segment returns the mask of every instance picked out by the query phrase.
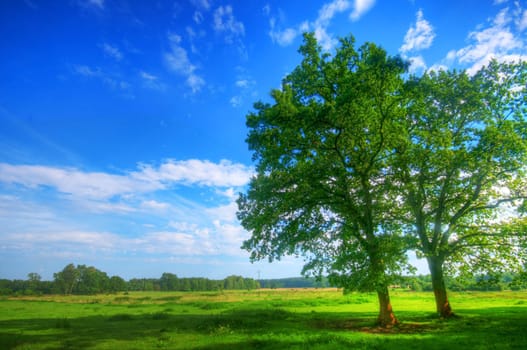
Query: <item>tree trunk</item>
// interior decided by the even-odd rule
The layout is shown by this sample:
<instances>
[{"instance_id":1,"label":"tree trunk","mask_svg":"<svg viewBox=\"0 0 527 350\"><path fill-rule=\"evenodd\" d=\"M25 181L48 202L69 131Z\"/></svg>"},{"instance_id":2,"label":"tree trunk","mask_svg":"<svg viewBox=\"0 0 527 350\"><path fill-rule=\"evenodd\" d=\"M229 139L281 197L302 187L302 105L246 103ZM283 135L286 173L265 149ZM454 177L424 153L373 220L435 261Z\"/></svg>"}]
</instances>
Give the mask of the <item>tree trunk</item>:
<instances>
[{"instance_id":1,"label":"tree trunk","mask_svg":"<svg viewBox=\"0 0 527 350\"><path fill-rule=\"evenodd\" d=\"M451 306L448 300L446 286L444 281L443 264L443 260L439 258L435 257L430 257L426 260L428 260L429 268L431 273L432 283L436 304L436 310L440 317L447 318L454 316L454 314L452 311Z\"/></svg>"},{"instance_id":2,"label":"tree trunk","mask_svg":"<svg viewBox=\"0 0 527 350\"><path fill-rule=\"evenodd\" d=\"M380 310L379 308L378 324L383 327L391 327L398 324L398 321L393 312L390 300L389 292L387 286L383 286L378 289L377 292L379 303Z\"/></svg>"}]
</instances>

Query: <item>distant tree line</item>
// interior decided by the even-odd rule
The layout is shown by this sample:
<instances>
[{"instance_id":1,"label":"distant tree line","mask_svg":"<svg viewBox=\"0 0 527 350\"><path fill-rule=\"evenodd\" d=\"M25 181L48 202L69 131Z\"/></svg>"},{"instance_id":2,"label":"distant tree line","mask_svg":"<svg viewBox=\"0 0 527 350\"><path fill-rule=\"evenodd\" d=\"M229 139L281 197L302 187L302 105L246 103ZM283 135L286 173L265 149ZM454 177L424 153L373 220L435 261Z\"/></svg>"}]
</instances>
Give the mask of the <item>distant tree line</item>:
<instances>
[{"instance_id":1,"label":"distant tree line","mask_svg":"<svg viewBox=\"0 0 527 350\"><path fill-rule=\"evenodd\" d=\"M64 269L54 274L54 281L43 281L38 273L29 273L27 280L16 280L0 279L0 295L32 295L55 294L70 294L87 295L105 293L112 293L128 291L202 291L256 289L261 287L256 280L239 276L229 276L222 280L212 280L205 278L180 278L171 273L163 273L160 278L134 278L128 281L118 276L110 276L106 273L92 266L68 264Z\"/></svg>"},{"instance_id":2,"label":"distant tree line","mask_svg":"<svg viewBox=\"0 0 527 350\"><path fill-rule=\"evenodd\" d=\"M491 275L483 275L467 277L445 277L445 283L448 290L455 291L493 291L512 290L514 291L527 289L527 280L525 274L514 274L506 272L501 274ZM433 291L432 275L420 275L418 276L409 276L401 277L396 285L391 287L406 288L415 291Z\"/></svg>"},{"instance_id":3,"label":"distant tree line","mask_svg":"<svg viewBox=\"0 0 527 350\"><path fill-rule=\"evenodd\" d=\"M277 288L326 288L331 287L329 280L325 277L320 279L309 277L310 278L300 277L296 277L292 278L270 279L262 279L258 281L263 289L264 288L276 289Z\"/></svg>"},{"instance_id":4,"label":"distant tree line","mask_svg":"<svg viewBox=\"0 0 527 350\"><path fill-rule=\"evenodd\" d=\"M504 273L497 275L485 275L466 277L446 277L445 280L448 290L455 291L491 291L514 290L527 290L527 276L520 274ZM264 288L276 289L277 288L327 288L332 286L329 280L325 277L321 279L311 278L297 277L295 278L267 279L259 280L260 286ZM395 280L391 287L393 289L406 289L412 291L424 292L433 291L432 279L431 275L420 275L418 276L402 276Z\"/></svg>"},{"instance_id":5,"label":"distant tree line","mask_svg":"<svg viewBox=\"0 0 527 350\"><path fill-rule=\"evenodd\" d=\"M0 279L0 295L33 295L56 294L70 294L85 295L131 291L210 291L233 290L250 290L262 288L326 288L332 286L329 280L324 277L320 279L300 277L275 279L264 279L258 280L233 275L221 280L213 280L205 278L180 278L175 274L166 272L162 274L160 278L134 278L127 281L118 276L109 276L104 272L92 266L68 264L64 269L54 274L54 279L50 281L42 280L38 273L29 273L26 280L16 280ZM502 273L494 275L483 275L467 277L447 277L445 280L447 288L452 291L490 291L513 290L527 290L527 274ZM404 276L395 281L391 288L400 288L415 291L433 291L432 279L430 275L420 275L418 276Z\"/></svg>"}]
</instances>

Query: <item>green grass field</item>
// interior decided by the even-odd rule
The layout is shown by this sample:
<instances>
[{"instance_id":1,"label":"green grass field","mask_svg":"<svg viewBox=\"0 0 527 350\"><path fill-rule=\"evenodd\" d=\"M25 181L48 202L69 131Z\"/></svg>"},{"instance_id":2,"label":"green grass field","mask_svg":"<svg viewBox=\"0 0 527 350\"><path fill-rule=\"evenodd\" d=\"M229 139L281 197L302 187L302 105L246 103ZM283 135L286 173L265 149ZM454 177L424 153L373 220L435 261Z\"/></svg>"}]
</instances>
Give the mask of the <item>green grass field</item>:
<instances>
[{"instance_id":1,"label":"green grass field","mask_svg":"<svg viewBox=\"0 0 527 350\"><path fill-rule=\"evenodd\" d=\"M285 349L527 349L527 292L498 292L452 293L450 298L455 311L460 317L446 321L438 319L434 314L434 302L432 293L418 293L402 291L392 291L392 302L401 326L390 329L381 329L373 326L377 311L376 295L363 293L344 295L339 291L327 289L317 290L269 290L190 293L176 292L142 292L113 295L83 296L54 296L7 298L0 299L0 349Z\"/></svg>"}]
</instances>

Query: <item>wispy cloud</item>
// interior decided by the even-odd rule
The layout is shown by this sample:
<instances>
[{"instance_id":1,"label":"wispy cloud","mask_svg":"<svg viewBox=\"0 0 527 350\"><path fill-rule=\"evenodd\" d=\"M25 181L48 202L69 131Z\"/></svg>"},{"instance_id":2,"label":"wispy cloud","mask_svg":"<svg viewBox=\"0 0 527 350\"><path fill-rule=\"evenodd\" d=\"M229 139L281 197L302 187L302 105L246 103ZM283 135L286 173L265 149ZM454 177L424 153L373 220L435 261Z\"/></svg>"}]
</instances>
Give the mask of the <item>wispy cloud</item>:
<instances>
[{"instance_id":1,"label":"wispy cloud","mask_svg":"<svg viewBox=\"0 0 527 350\"><path fill-rule=\"evenodd\" d=\"M157 167L147 164L142 164L139 171L131 173L131 177L149 182L162 183L173 182L188 185L213 186L225 187L236 186L243 186L247 184L252 174L252 169L242 164L237 163L233 163L227 160L223 160L218 163L214 163L206 160L200 160L193 159L185 161L169 160Z\"/></svg>"},{"instance_id":2,"label":"wispy cloud","mask_svg":"<svg viewBox=\"0 0 527 350\"><path fill-rule=\"evenodd\" d=\"M215 163L209 161L192 159L187 161L167 160L157 167L149 164L140 164L138 170L122 174L115 174L100 172L87 172L74 168L64 168L35 165L16 165L0 163L0 182L22 185L29 188L46 187L51 187L62 193L89 199L107 199L117 196L149 192L165 189L174 184L190 186L210 186L219 187L242 186L248 183L252 172L250 167L225 160Z\"/></svg>"},{"instance_id":3,"label":"wispy cloud","mask_svg":"<svg viewBox=\"0 0 527 350\"><path fill-rule=\"evenodd\" d=\"M114 59L117 61L121 61L123 59L123 55L119 48L115 46L113 46L107 43L102 43L101 47L105 55Z\"/></svg>"},{"instance_id":4,"label":"wispy cloud","mask_svg":"<svg viewBox=\"0 0 527 350\"><path fill-rule=\"evenodd\" d=\"M245 28L242 22L237 20L234 16L232 7L230 5L218 7L214 12L214 16L213 27L215 31L219 33L224 35L225 41L230 44L234 43L236 39L245 36Z\"/></svg>"},{"instance_id":5,"label":"wispy cloud","mask_svg":"<svg viewBox=\"0 0 527 350\"><path fill-rule=\"evenodd\" d=\"M139 75L143 83L143 86L149 89L155 90L162 91L166 90L166 85L162 82L160 81L159 77L144 71L139 71Z\"/></svg>"},{"instance_id":6,"label":"wispy cloud","mask_svg":"<svg viewBox=\"0 0 527 350\"><path fill-rule=\"evenodd\" d=\"M523 10L523 13L522 13L520 18L517 21L518 30L521 31L525 31L527 28L527 10Z\"/></svg>"},{"instance_id":7,"label":"wispy cloud","mask_svg":"<svg viewBox=\"0 0 527 350\"><path fill-rule=\"evenodd\" d=\"M191 2L194 6L203 10L207 11L209 10L211 6L211 2L208 0L191 0Z\"/></svg>"},{"instance_id":8,"label":"wispy cloud","mask_svg":"<svg viewBox=\"0 0 527 350\"><path fill-rule=\"evenodd\" d=\"M87 2L92 5L100 8L103 9L105 5L105 0L88 0Z\"/></svg>"},{"instance_id":9,"label":"wispy cloud","mask_svg":"<svg viewBox=\"0 0 527 350\"><path fill-rule=\"evenodd\" d=\"M105 85L110 88L118 90L122 92L126 93L126 96L131 96L130 93L131 84L128 82L120 78L118 74L113 74L109 72L104 71L99 67L94 67L80 64L76 64L71 66L72 71L76 74L82 76L86 78L96 79L100 81Z\"/></svg>"},{"instance_id":10,"label":"wispy cloud","mask_svg":"<svg viewBox=\"0 0 527 350\"><path fill-rule=\"evenodd\" d=\"M405 36L403 45L400 47L399 51L403 53L407 53L413 51L417 51L429 48L432 44L435 37L435 33L433 28L431 25L424 17L422 10L418 10L416 17L417 17L416 22L414 26L410 27Z\"/></svg>"},{"instance_id":11,"label":"wispy cloud","mask_svg":"<svg viewBox=\"0 0 527 350\"><path fill-rule=\"evenodd\" d=\"M74 72L80 75L87 77L97 77L102 75L101 69L97 68L93 68L89 66L85 65L74 65L73 68Z\"/></svg>"},{"instance_id":12,"label":"wispy cloud","mask_svg":"<svg viewBox=\"0 0 527 350\"><path fill-rule=\"evenodd\" d=\"M470 32L468 38L470 44L460 49L450 51L446 58L446 62L454 62L466 67L469 74L473 74L483 66L487 64L493 59L500 61L518 61L527 59L527 53L525 50L527 43L522 31L527 30L527 25L526 13L517 2L516 7L513 11L508 6L499 11L497 15L486 24L478 26L477 30ZM516 26L517 30L515 32L513 26Z\"/></svg>"},{"instance_id":13,"label":"wispy cloud","mask_svg":"<svg viewBox=\"0 0 527 350\"><path fill-rule=\"evenodd\" d=\"M431 46L436 35L433 27L424 17L422 10L419 10L416 15L416 21L414 25L409 28L404 38L404 41L399 50L402 56L410 61L410 73L422 72L426 70L427 66L422 55L417 55L416 53L422 50L427 49Z\"/></svg>"},{"instance_id":14,"label":"wispy cloud","mask_svg":"<svg viewBox=\"0 0 527 350\"><path fill-rule=\"evenodd\" d=\"M426 70L427 66L423 57L419 55L420 56L414 56L409 58L410 63L409 72L412 74L422 72Z\"/></svg>"},{"instance_id":15,"label":"wispy cloud","mask_svg":"<svg viewBox=\"0 0 527 350\"><path fill-rule=\"evenodd\" d=\"M86 9L99 10L104 10L106 5L105 0L77 0L77 4L81 7Z\"/></svg>"},{"instance_id":16,"label":"wispy cloud","mask_svg":"<svg viewBox=\"0 0 527 350\"><path fill-rule=\"evenodd\" d=\"M324 4L320 10L319 10L317 19L311 25L314 31L315 36L317 40L324 50L330 50L337 44L337 40L332 35L327 32L327 28L328 28L335 15L343 12L347 12L352 6L351 2L344 0L335 0L330 3Z\"/></svg>"},{"instance_id":17,"label":"wispy cloud","mask_svg":"<svg viewBox=\"0 0 527 350\"><path fill-rule=\"evenodd\" d=\"M265 16L269 18L269 23L270 29L268 33L272 41L277 44L281 46L287 46L291 44L296 38L304 32L309 31L309 24L307 21L295 27L285 27L285 15L281 9L278 9L274 15L272 12L271 6L268 3L262 10Z\"/></svg>"},{"instance_id":18,"label":"wispy cloud","mask_svg":"<svg viewBox=\"0 0 527 350\"><path fill-rule=\"evenodd\" d=\"M358 20L375 5L375 0L355 0L353 8L354 8L353 12L350 14L350 18L354 21Z\"/></svg>"},{"instance_id":19,"label":"wispy cloud","mask_svg":"<svg viewBox=\"0 0 527 350\"><path fill-rule=\"evenodd\" d=\"M188 56L187 50L181 46L182 39L179 35L171 33L168 37L171 50L164 54L164 59L169 69L176 73L185 77L187 86L191 89L192 93L198 93L205 84L205 80L201 76L196 73L197 69L197 66L191 62Z\"/></svg>"},{"instance_id":20,"label":"wispy cloud","mask_svg":"<svg viewBox=\"0 0 527 350\"><path fill-rule=\"evenodd\" d=\"M275 29L275 20L272 20L270 25L271 27L269 34L273 42L275 42L281 46L287 46L291 44L301 32L301 30L292 28L286 28L282 30Z\"/></svg>"},{"instance_id":21,"label":"wispy cloud","mask_svg":"<svg viewBox=\"0 0 527 350\"><path fill-rule=\"evenodd\" d=\"M374 6L376 0L357 0L353 1L343 0L335 0L324 4L319 10L317 18L313 21L306 20L295 26L289 27L283 25L284 17L280 10L277 15L273 15L271 7L267 4L263 10L264 14L269 17L269 22L270 28L269 35L274 42L281 46L285 46L289 45L300 35L304 32L313 31L317 40L324 50L329 51L338 43L332 34L328 33L328 29L334 17L339 14L351 11L348 17L353 21L357 21Z\"/></svg>"},{"instance_id":22,"label":"wispy cloud","mask_svg":"<svg viewBox=\"0 0 527 350\"><path fill-rule=\"evenodd\" d=\"M248 60L248 54L243 39L245 35L245 25L235 17L232 6L227 5L225 6L221 6L216 9L213 14L213 20L212 27L216 34L221 35L224 39L225 43L235 46L241 58L244 60Z\"/></svg>"},{"instance_id":23,"label":"wispy cloud","mask_svg":"<svg viewBox=\"0 0 527 350\"><path fill-rule=\"evenodd\" d=\"M0 163L0 251L34 253L56 255L58 251L68 257L85 259L87 250L91 255L116 257L130 252L137 256L165 255L174 257L214 255L233 256L247 256L239 249L241 242L249 236L236 221L236 195L249 180L253 172L252 168L225 160L218 162L191 160L167 160L158 165L141 164L135 170L121 173L89 172L74 168ZM200 200L185 195L191 192L207 199Z\"/></svg>"},{"instance_id":24,"label":"wispy cloud","mask_svg":"<svg viewBox=\"0 0 527 350\"><path fill-rule=\"evenodd\" d=\"M242 68L238 67L237 69L239 73L234 83L235 89L237 90L237 94L230 99L230 103L233 107L237 107L241 106L244 101L247 97L255 98L257 96L257 92L255 90L256 83L250 75Z\"/></svg>"},{"instance_id":25,"label":"wispy cloud","mask_svg":"<svg viewBox=\"0 0 527 350\"><path fill-rule=\"evenodd\" d=\"M104 173L100 172L86 172L73 168L63 168L34 165L15 165L0 163L0 182L18 184L31 188L36 188L40 186L45 186L54 188L60 192L74 196L92 199L99 199L110 198L116 195L137 192L152 191L161 188L161 184L151 183L143 181L139 181L129 176Z\"/></svg>"}]
</instances>

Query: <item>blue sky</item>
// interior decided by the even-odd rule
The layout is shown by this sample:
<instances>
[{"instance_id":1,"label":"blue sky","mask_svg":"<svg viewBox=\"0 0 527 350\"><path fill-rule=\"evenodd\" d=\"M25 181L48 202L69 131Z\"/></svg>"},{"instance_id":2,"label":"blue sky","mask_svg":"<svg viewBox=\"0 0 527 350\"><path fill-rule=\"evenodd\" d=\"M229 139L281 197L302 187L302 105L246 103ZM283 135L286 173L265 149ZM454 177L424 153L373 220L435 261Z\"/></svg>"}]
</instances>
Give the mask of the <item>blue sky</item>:
<instances>
[{"instance_id":1,"label":"blue sky","mask_svg":"<svg viewBox=\"0 0 527 350\"><path fill-rule=\"evenodd\" d=\"M170 1L104 0L9 0L0 2L0 278L25 278L28 272L39 272L46 280L69 263L93 265L110 274L125 277L158 277L164 272L221 279L230 274L267 278L299 276L303 261L288 257L279 262L250 264L247 253L238 248L249 235L237 223L235 198L246 186L254 169L245 141L245 117L256 100L269 101L269 93L301 60L297 52L303 31L314 31L324 49L331 53L338 37L353 33L359 44L369 40L411 61L411 71L418 74L428 69L459 68L473 72L494 57L502 61L524 59L527 54L527 5L525 1L460 0L448 1L423 0L247 1L202 0ZM421 262L416 262L423 274L427 271Z\"/></svg>"}]
</instances>

